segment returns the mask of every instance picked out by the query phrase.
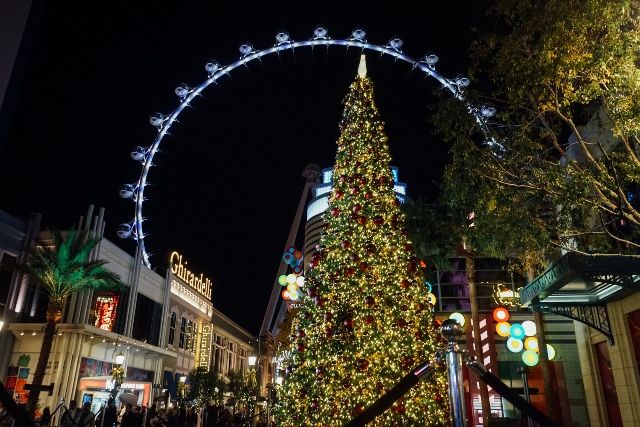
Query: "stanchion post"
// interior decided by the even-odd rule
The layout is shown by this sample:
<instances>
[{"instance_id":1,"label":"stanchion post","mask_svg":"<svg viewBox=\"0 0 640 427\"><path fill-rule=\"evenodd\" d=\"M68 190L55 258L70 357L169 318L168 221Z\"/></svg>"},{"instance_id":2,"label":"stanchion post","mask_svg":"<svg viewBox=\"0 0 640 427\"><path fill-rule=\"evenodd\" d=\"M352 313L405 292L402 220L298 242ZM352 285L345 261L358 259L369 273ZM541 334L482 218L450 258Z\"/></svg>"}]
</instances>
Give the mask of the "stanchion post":
<instances>
[{"instance_id":1,"label":"stanchion post","mask_svg":"<svg viewBox=\"0 0 640 427\"><path fill-rule=\"evenodd\" d=\"M449 389L450 413L453 427L466 427L467 423L466 410L464 400L464 389L462 369L462 352L459 347L457 341L460 336L464 333L462 326L456 321L452 319L447 319L443 323L440 329L440 333L448 342L445 354L447 366Z\"/></svg>"}]
</instances>

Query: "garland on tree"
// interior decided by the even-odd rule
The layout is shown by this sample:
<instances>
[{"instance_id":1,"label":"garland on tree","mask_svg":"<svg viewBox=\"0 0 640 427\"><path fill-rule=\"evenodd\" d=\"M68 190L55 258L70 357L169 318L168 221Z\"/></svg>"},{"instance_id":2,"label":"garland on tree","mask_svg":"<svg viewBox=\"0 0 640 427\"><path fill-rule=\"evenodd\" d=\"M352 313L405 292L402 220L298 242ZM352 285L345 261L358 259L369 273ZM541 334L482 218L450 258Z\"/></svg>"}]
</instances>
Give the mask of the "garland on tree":
<instances>
[{"instance_id":1,"label":"garland on tree","mask_svg":"<svg viewBox=\"0 0 640 427\"><path fill-rule=\"evenodd\" d=\"M291 355L285 362L287 374L279 390L276 414L279 426L342 426L391 388L414 366L433 357L439 342L421 268L407 237L399 201L394 193L388 146L383 124L373 100L373 86L364 69L352 84L346 99L333 176L333 185L329 208L324 217L326 224L318 250L312 257L307 278L307 293L293 326ZM439 369L433 377L420 383L371 424L377 426L439 426L448 424L447 382L445 372Z\"/></svg>"}]
</instances>

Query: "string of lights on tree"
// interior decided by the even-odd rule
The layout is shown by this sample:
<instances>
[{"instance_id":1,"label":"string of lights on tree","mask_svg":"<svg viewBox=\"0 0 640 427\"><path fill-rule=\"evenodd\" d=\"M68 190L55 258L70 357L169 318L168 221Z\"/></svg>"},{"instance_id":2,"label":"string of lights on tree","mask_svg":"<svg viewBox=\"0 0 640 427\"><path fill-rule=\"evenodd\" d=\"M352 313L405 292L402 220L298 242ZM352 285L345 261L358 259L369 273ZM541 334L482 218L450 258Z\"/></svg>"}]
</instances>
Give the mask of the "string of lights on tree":
<instances>
[{"instance_id":1,"label":"string of lights on tree","mask_svg":"<svg viewBox=\"0 0 640 427\"><path fill-rule=\"evenodd\" d=\"M394 58L394 60L408 63L414 70L434 79L457 99L463 102L487 137L487 144L502 150L500 143L490 136L488 119L495 115L496 109L489 105L476 106L467 101L464 96L464 88L470 84L468 77L460 76L451 79L443 76L437 72L435 67L439 60L437 54L429 53L418 59L412 57L403 52L403 40L399 38L392 38L385 44L368 43L366 32L360 28L355 29L348 38L332 38L326 27L316 27L310 39L298 41L293 40L288 33L283 31L276 34L275 43L272 47L260 50L248 42L239 47L240 57L237 61L224 65L215 60L208 60L204 67L207 74L206 80L197 85L179 84L174 91L179 100L178 106L169 114L155 113L150 116L149 122L158 132L150 146L135 146L130 154L132 159L141 163L141 172L136 182L124 184L118 193L122 198L134 201L134 217L131 221L120 224L117 233L120 238L134 238L142 255L142 260L147 267L151 267L148 251L145 244L143 205L146 199L144 192L149 182L149 173L156 155L163 140L184 110L212 84L219 85L237 69L242 69L250 63L266 56L302 48L326 47L337 46L347 48L358 48L364 51L371 51Z\"/></svg>"},{"instance_id":2,"label":"string of lights on tree","mask_svg":"<svg viewBox=\"0 0 640 427\"><path fill-rule=\"evenodd\" d=\"M276 409L279 426L340 426L351 419L391 388L414 367L435 354L440 343L430 302L424 290L425 273L407 238L403 215L394 191L387 137L373 97L373 83L360 73L345 99L328 210L323 217L326 223L318 249L311 258L305 286L307 291L293 325L289 357L285 360L286 376L278 390L279 402ZM377 426L406 425L446 425L448 418L447 382L444 369L439 369L429 381L421 382L372 423Z\"/></svg>"}]
</instances>

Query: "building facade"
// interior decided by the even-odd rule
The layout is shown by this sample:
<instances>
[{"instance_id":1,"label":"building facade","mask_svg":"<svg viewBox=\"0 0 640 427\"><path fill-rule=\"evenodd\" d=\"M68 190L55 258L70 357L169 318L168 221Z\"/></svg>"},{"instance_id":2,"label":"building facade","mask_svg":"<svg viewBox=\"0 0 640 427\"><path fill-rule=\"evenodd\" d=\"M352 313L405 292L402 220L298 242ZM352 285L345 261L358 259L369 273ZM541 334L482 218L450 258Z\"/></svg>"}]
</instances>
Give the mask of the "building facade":
<instances>
[{"instance_id":1,"label":"building facade","mask_svg":"<svg viewBox=\"0 0 640 427\"><path fill-rule=\"evenodd\" d=\"M116 273L127 286L121 290L113 292L84 291L69 298L64 307L62 320L58 325L43 384L52 386L51 394L40 393L41 406L54 408L60 399L92 402L94 412L105 403L114 387L111 372L121 358L124 378L120 391L135 394L138 404L146 406L176 398L178 391L177 383L185 380L190 370L199 366L211 369L225 361L220 373L247 368L247 355L254 353L255 337L213 308L211 301L212 282L202 274L189 271L186 262L178 252L172 253L165 277L144 266L139 256L132 256L103 237L92 256L106 261L106 268ZM39 215L22 222L0 211L0 250L3 274L0 278L9 285L4 299L6 306L4 313L5 325L0 336L3 347L11 350L3 353L0 368L7 389L19 403L27 401L25 385L31 383L40 351L47 299L36 283L31 283L15 266L26 261L26 251L38 240L49 240L48 234L39 231ZM95 218L91 207L81 226L95 236L101 236L104 229L102 209Z\"/></svg>"}]
</instances>

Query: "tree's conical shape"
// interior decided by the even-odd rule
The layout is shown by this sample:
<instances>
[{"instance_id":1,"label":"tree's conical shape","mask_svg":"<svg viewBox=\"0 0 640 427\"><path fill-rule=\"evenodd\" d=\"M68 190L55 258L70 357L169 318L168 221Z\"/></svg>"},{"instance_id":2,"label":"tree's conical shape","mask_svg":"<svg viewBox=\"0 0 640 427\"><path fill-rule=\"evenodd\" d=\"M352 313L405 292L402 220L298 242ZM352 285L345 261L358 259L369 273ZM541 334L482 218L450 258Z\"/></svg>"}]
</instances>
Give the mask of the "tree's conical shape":
<instances>
[{"instance_id":1,"label":"tree's conical shape","mask_svg":"<svg viewBox=\"0 0 640 427\"><path fill-rule=\"evenodd\" d=\"M279 390L277 412L278 426L341 426L390 389L416 365L433 357L438 345L438 338L421 268L404 230L404 218L394 191L389 152L384 126L373 100L373 85L368 77L358 75L346 98L333 176L333 186L329 208L325 215L326 226L317 252L312 259L307 277L307 293L294 324L291 351L287 352L287 376ZM420 383L371 425L382 426L438 426L448 424L447 386L445 372L439 369L433 377Z\"/></svg>"}]
</instances>

